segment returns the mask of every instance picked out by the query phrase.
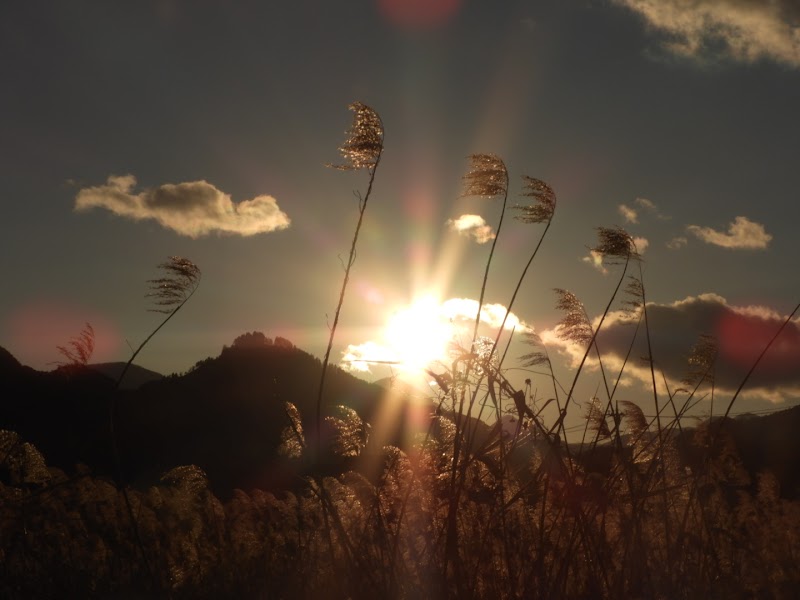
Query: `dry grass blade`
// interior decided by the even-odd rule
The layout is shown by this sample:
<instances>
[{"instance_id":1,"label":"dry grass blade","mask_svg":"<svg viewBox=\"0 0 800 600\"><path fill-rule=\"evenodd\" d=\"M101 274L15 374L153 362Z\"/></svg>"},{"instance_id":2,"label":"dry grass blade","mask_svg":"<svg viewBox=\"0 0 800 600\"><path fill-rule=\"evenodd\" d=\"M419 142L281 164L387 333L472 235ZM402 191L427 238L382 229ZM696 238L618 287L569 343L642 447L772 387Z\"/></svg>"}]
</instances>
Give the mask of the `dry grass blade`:
<instances>
[{"instance_id":1,"label":"dry grass blade","mask_svg":"<svg viewBox=\"0 0 800 600\"><path fill-rule=\"evenodd\" d=\"M514 209L520 212L515 218L520 221L531 224L549 222L552 218L555 210L556 202L556 196L554 191L548 184L541 180L527 176L523 176L525 183L523 189L522 195L528 197L534 198L537 203L530 205L515 205Z\"/></svg>"},{"instance_id":2,"label":"dry grass blade","mask_svg":"<svg viewBox=\"0 0 800 600\"><path fill-rule=\"evenodd\" d=\"M165 277L148 280L150 290L145 296L153 299L154 308L148 309L152 312L168 314L188 299L198 286L201 276L200 269L191 261L181 257L174 256L169 258L167 262L162 263L157 267L165 272Z\"/></svg>"},{"instance_id":3,"label":"dry grass blade","mask_svg":"<svg viewBox=\"0 0 800 600\"><path fill-rule=\"evenodd\" d=\"M347 170L370 169L375 167L382 152L384 132L382 122L377 112L368 106L360 102L355 102L347 107L355 113L352 126L346 133L346 138L339 150L346 162L340 165L329 164L328 166L340 170Z\"/></svg>"},{"instance_id":4,"label":"dry grass blade","mask_svg":"<svg viewBox=\"0 0 800 600\"><path fill-rule=\"evenodd\" d=\"M56 346L57 351L67 360L55 363L59 366L67 366L71 367L86 366L93 353L95 345L95 333L93 327L87 322L84 328L78 336L70 340L66 346Z\"/></svg>"},{"instance_id":5,"label":"dry grass blade","mask_svg":"<svg viewBox=\"0 0 800 600\"><path fill-rule=\"evenodd\" d=\"M574 294L564 289L556 288L555 291L558 296L556 308L565 313L563 318L557 325L558 334L562 339L585 345L590 343L594 335L583 305Z\"/></svg>"},{"instance_id":6,"label":"dry grass blade","mask_svg":"<svg viewBox=\"0 0 800 600\"><path fill-rule=\"evenodd\" d=\"M463 177L464 185L462 196L476 196L488 198L507 194L508 176L506 167L502 159L493 154L473 154L468 157L472 163L469 172Z\"/></svg>"}]
</instances>

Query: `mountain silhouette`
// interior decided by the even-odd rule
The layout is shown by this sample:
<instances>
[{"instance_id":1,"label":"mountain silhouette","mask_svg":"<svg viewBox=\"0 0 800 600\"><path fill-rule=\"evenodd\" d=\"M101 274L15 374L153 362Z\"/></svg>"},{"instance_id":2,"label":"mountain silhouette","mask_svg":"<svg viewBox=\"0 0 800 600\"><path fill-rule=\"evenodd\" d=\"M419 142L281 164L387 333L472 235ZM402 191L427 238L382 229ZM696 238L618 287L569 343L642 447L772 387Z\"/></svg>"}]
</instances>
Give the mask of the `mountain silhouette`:
<instances>
[{"instance_id":1,"label":"mountain silhouette","mask_svg":"<svg viewBox=\"0 0 800 600\"><path fill-rule=\"evenodd\" d=\"M164 377L161 373L156 372L131 363L120 385L120 389L127 390L137 389L146 383L160 379ZM106 376L115 382L123 371L127 363L123 362L108 362L106 363L94 363L87 366L92 369Z\"/></svg>"},{"instance_id":2,"label":"mountain silhouette","mask_svg":"<svg viewBox=\"0 0 800 600\"><path fill-rule=\"evenodd\" d=\"M277 455L282 430L290 424L285 407L288 401L298 408L306 433L314 430L321 361L281 338L257 343L242 343L239 337L231 347L224 347L219 356L202 360L184 374L155 378L145 369L135 368L132 372L150 379L133 389L114 389L114 380L93 366L41 372L22 365L8 352L0 348L0 429L14 430L40 449L50 464L69 471L82 462L101 474L116 476L109 426L109 413L112 397L117 405L115 427L125 480L145 486L176 465L196 464L208 473L214 491L225 497L233 488L280 487L290 475L286 460ZM385 390L330 365L323 397L323 414L340 405L354 409L363 420L370 421L386 395ZM115 363L104 369L110 376L120 373ZM389 442L396 441L397 433L390 433Z\"/></svg>"},{"instance_id":3,"label":"mountain silhouette","mask_svg":"<svg viewBox=\"0 0 800 600\"><path fill-rule=\"evenodd\" d=\"M119 373L120 363L41 372L20 364L8 351L0 347L0 429L14 430L44 453L49 464L71 472L82 462L98 474L117 478L109 426L109 413L113 398L117 407L115 424L124 480L134 485L148 486L174 466L196 464L208 474L213 492L227 498L234 488L284 489L303 475L336 465L307 464L278 455L282 432L290 423L286 410L287 401L297 406L306 435L314 430L321 361L281 338L273 340L257 333L241 336L217 356L202 360L185 373L161 377L148 369L133 368L135 389L115 389L113 376ZM330 365L323 397L323 414L329 414L339 405L351 408L366 422L372 423L389 413L395 417L383 425L370 452L377 452L384 443L402 446L409 441L406 418L409 409L432 414L436 406L419 398L422 391L388 381L371 384ZM732 419L726 426L736 442L743 464L752 476L767 469L776 476L786 497L800 497L800 475L795 467L800 456L800 406L766 416ZM490 428L480 422L476 442L479 446L490 434Z\"/></svg>"}]
</instances>

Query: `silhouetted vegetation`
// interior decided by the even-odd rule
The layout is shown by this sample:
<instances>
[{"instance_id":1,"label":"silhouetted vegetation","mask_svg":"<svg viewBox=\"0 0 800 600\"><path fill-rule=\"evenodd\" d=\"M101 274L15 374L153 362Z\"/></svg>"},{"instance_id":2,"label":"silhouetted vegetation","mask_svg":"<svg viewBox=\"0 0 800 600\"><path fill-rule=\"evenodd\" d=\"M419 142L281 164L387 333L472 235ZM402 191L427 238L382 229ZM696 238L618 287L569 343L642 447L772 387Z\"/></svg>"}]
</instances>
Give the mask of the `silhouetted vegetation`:
<instances>
[{"instance_id":1,"label":"silhouetted vegetation","mask_svg":"<svg viewBox=\"0 0 800 600\"><path fill-rule=\"evenodd\" d=\"M715 342L702 337L690 358L684 388L671 390L659 369L650 343L645 282L634 240L621 228L600 228L593 253L621 271L603 313L593 320L575 294L558 288L556 307L564 313L556 331L584 354L568 386L557 381L546 346L532 331L521 332L531 349L519 362L535 368L544 393L529 379L521 390L509 378L499 332L495 339L479 338L480 302L473 335L466 345L452 344L450 365L431 366L428 372L438 385L423 405L423 432L410 435L400 417L377 439L372 430L385 402L406 402L402 392L368 384L328 364L363 217L383 148L383 127L377 112L356 102L354 124L341 150L349 170L366 169L369 174L324 360L318 360L283 338L270 339L260 332L244 333L218 356L201 361L184 374L157 379L125 391L121 385L136 355L197 290L200 269L185 259L173 258L162 266L168 275L150 282L157 310L167 315L112 380L87 364L94 340L90 327L60 350L69 366L44 374L23 366L0 348L0 596L9 598L104 597L127 594L185 598L792 598L800 581L800 475L796 472L800 407L766 417L730 419L730 411L753 369L728 401L725 416L694 424L686 415L707 393L714 398ZM612 374L596 341L613 305L623 306L639 321L635 335L646 335L655 416L647 416L638 404L618 398L617 390L628 363ZM546 182L524 175L521 195L534 203L515 207L522 223L545 226L511 296L509 311L555 215L556 193ZM495 154L472 155L464 194L503 199L495 240L499 237L509 193L507 167ZM580 443L568 439L565 418L578 408L574 393L590 355L599 365L598 396L584 406L585 427ZM494 254L493 244L479 289L484 299ZM514 432L500 426L513 421Z\"/></svg>"}]
</instances>

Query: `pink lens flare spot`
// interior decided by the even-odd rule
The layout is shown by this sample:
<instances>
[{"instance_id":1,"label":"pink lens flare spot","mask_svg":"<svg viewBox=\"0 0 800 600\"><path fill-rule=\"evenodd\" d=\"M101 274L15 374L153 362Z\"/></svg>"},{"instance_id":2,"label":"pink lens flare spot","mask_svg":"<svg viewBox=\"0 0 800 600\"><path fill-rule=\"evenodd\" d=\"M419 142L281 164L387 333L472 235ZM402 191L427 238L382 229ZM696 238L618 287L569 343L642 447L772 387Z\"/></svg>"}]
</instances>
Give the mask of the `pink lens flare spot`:
<instances>
[{"instance_id":1,"label":"pink lens flare spot","mask_svg":"<svg viewBox=\"0 0 800 600\"><path fill-rule=\"evenodd\" d=\"M379 0L378 5L383 16L391 23L399 28L414 30L431 29L443 25L456 14L461 5L461 0Z\"/></svg>"},{"instance_id":2,"label":"pink lens flare spot","mask_svg":"<svg viewBox=\"0 0 800 600\"><path fill-rule=\"evenodd\" d=\"M37 369L49 370L55 368L56 364L65 359L58 351L56 346L68 346L71 340L78 337L88 321L94 330L95 338L94 351L90 359L91 363L106 362L128 358L119 354L123 341L115 326L107 317L73 306L62 305L47 301L38 301L19 308L13 312L8 321L11 345L9 349L20 362Z\"/></svg>"},{"instance_id":3,"label":"pink lens flare spot","mask_svg":"<svg viewBox=\"0 0 800 600\"><path fill-rule=\"evenodd\" d=\"M758 319L740 315L728 315L719 322L718 329L720 355L732 363L743 369L750 367L773 337L782 323L777 319ZM759 373L775 375L795 371L800 361L800 326L796 323L789 323L770 348L765 358L758 366Z\"/></svg>"}]
</instances>

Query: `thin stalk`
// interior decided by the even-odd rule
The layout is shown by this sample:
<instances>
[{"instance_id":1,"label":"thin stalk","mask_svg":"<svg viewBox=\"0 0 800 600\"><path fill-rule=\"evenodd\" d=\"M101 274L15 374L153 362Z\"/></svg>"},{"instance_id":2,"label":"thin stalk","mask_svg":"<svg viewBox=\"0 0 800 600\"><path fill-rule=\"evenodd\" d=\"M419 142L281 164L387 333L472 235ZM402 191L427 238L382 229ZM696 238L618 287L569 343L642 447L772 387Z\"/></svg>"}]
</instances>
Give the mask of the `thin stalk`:
<instances>
[{"instance_id":1,"label":"thin stalk","mask_svg":"<svg viewBox=\"0 0 800 600\"><path fill-rule=\"evenodd\" d=\"M195 293L198 285L194 285L185 297L147 337L131 355L114 384L112 389L109 407L109 427L113 457L117 478L120 483L122 493L133 532L144 564L150 578L153 582L155 591L158 584L153 570L148 558L138 527L138 522L134 513L133 509L124 479L121 457L116 433L115 420L117 409L117 397L120 386L132 363L147 344L175 315Z\"/></svg>"},{"instance_id":2,"label":"thin stalk","mask_svg":"<svg viewBox=\"0 0 800 600\"><path fill-rule=\"evenodd\" d=\"M316 406L316 447L317 459L319 463L321 456L321 449L320 438L322 418L322 401L326 377L333 344L350 276L351 269L356 259L356 248L364 215L372 190L376 171L381 158L379 153L374 164L369 170L369 180L366 193L363 198L359 198L359 216L351 244L348 260L345 267L345 272L333 321L330 331L328 343L322 364L322 370L318 390Z\"/></svg>"},{"instance_id":3,"label":"thin stalk","mask_svg":"<svg viewBox=\"0 0 800 600\"><path fill-rule=\"evenodd\" d=\"M602 315L599 323L597 327L594 331L574 376L573 380L567 395L563 409L559 418L550 430L551 434L563 429L563 423L566 416L570 400L573 399L575 388L585 363L606 318L608 314L625 277L630 260L630 255L625 260L623 271L612 295Z\"/></svg>"}]
</instances>

